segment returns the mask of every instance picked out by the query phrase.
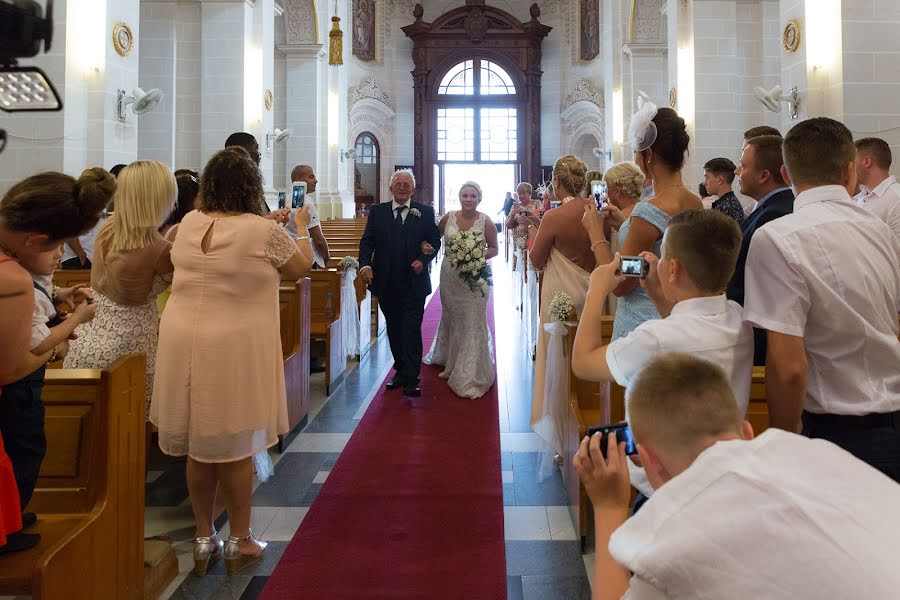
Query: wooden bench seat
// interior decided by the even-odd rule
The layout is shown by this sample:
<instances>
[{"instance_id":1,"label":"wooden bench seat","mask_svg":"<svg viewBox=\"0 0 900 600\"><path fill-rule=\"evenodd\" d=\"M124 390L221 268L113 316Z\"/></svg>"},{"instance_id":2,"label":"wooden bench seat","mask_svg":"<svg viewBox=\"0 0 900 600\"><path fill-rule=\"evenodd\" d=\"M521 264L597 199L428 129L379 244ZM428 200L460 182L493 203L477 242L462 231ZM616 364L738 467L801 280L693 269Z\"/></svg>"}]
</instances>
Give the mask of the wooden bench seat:
<instances>
[{"instance_id":1,"label":"wooden bench seat","mask_svg":"<svg viewBox=\"0 0 900 600\"><path fill-rule=\"evenodd\" d=\"M318 269L310 272L311 285L310 308L310 338L325 342L325 367L326 395L330 395L331 388L338 384L343 377L346 369L346 356L344 351L340 319L341 315L340 296L341 274L335 269Z\"/></svg>"},{"instance_id":2,"label":"wooden bench seat","mask_svg":"<svg viewBox=\"0 0 900 600\"><path fill-rule=\"evenodd\" d=\"M117 360L107 370L48 370L42 398L46 407L47 456L43 462L35 494L26 509L38 513L38 521L32 531L42 534L42 540L36 547L23 552L0 556L0 595L30 595L38 600L111 598L120 599L141 599L144 595L143 539L145 447L145 358L141 355L130 355Z\"/></svg>"},{"instance_id":3,"label":"wooden bench seat","mask_svg":"<svg viewBox=\"0 0 900 600\"><path fill-rule=\"evenodd\" d=\"M289 425L289 432L305 423L309 412L310 342L310 314L311 280L307 276L291 285L289 281L282 283L279 292L280 316L280 331L284 363L284 369ZM283 450L283 435L279 443L279 451Z\"/></svg>"}]
</instances>

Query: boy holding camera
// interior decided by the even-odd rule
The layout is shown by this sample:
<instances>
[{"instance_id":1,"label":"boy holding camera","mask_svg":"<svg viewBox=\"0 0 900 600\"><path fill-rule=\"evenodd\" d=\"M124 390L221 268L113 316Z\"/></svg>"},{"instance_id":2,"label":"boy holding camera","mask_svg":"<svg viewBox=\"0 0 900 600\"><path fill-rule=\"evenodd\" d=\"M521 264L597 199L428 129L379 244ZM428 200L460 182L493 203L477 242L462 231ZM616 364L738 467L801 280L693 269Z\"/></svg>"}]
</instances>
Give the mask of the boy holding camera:
<instances>
[{"instance_id":1,"label":"boy holding camera","mask_svg":"<svg viewBox=\"0 0 900 600\"><path fill-rule=\"evenodd\" d=\"M711 363L683 354L669 354L654 358L632 379L627 396L629 420L641 461L657 492L638 514L628 520L630 485L625 446L615 435L585 437L572 463L594 506L596 546L594 599L719 598L765 598L771 600L827 598L895 598L900 580L895 564L900 547L900 485L832 444L771 428L754 440L752 429L738 408L728 375Z\"/></svg>"},{"instance_id":2,"label":"boy holding camera","mask_svg":"<svg viewBox=\"0 0 900 600\"><path fill-rule=\"evenodd\" d=\"M744 323L741 306L726 298L724 291L733 273L741 243L741 232L733 219L717 211L689 210L671 219L663 237L660 260L647 251L639 257L615 257L613 261L594 270L574 344L572 368L577 377L591 381L614 381L627 389L634 376L653 358L667 352L685 352L721 366L729 376L739 412L743 416L748 406L753 362L753 336L751 327ZM604 299L625 276L638 276L663 318L644 322L628 335L607 345L602 344L600 323ZM645 495L652 493L652 488L637 468L633 474L634 486ZM638 269L623 268L623 263L643 262Z\"/></svg>"}]
</instances>

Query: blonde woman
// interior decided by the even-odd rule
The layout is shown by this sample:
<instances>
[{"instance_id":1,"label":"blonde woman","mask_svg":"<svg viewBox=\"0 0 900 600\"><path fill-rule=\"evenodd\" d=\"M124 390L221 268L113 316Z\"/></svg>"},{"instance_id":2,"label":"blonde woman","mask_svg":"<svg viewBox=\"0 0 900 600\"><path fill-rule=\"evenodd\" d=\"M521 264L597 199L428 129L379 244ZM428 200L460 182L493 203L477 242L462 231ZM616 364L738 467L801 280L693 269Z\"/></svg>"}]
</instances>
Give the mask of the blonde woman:
<instances>
[{"instance_id":1,"label":"blonde woman","mask_svg":"<svg viewBox=\"0 0 900 600\"><path fill-rule=\"evenodd\" d=\"M545 407L544 388L549 335L544 329L544 324L552 322L548 308L557 292L566 292L570 297L579 316L583 307L591 271L597 266L588 234L580 224L586 207L594 201L580 196L586 182L587 166L571 154L559 159L554 166L552 184L555 195L561 202L559 207L545 213L542 219L533 221L539 228L529 257L536 269L543 269L540 304L541 310L536 353L531 422L535 432L545 439L558 454L563 451L558 433L565 407Z\"/></svg>"},{"instance_id":2,"label":"blonde woman","mask_svg":"<svg viewBox=\"0 0 900 600\"><path fill-rule=\"evenodd\" d=\"M158 231L173 209L177 195L176 180L168 167L158 161L142 160L132 163L120 172L114 197L115 211L106 221L97 235L91 272L91 285L98 308L95 318L77 329L78 338L73 341L64 362L64 368L105 368L121 356L133 353L145 354L147 358L147 411L151 399L156 358L158 320L155 299L170 283L174 268L170 259L170 245Z\"/></svg>"},{"instance_id":3,"label":"blonde woman","mask_svg":"<svg viewBox=\"0 0 900 600\"><path fill-rule=\"evenodd\" d=\"M441 266L440 282L442 314L438 330L429 353L422 361L426 364L436 364L445 367L439 376L448 380L448 385L456 395L473 399L483 396L493 384L495 375L491 336L486 319L487 285L478 290L472 290L445 256ZM460 187L459 198L462 210L448 213L441 218L438 227L444 239L444 248L448 248L455 237L461 233L472 231L484 235L485 246L480 249L489 260L498 254L497 232L490 217L476 210L482 199L482 189L476 182L468 181Z\"/></svg>"}]
</instances>

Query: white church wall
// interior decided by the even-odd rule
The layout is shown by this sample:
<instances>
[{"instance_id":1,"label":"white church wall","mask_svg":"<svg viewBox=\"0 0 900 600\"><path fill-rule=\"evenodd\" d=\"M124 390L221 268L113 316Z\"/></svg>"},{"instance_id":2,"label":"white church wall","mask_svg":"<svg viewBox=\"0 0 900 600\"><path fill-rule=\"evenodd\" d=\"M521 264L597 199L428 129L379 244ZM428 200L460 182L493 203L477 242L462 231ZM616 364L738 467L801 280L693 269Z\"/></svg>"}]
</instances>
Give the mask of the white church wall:
<instances>
[{"instance_id":1,"label":"white church wall","mask_svg":"<svg viewBox=\"0 0 900 600\"><path fill-rule=\"evenodd\" d=\"M199 3L177 3L176 51L175 118L176 123L175 140L175 160L176 168L189 168L198 171L202 170L200 135L201 95L201 50L202 28L201 7Z\"/></svg>"},{"instance_id":2,"label":"white church wall","mask_svg":"<svg viewBox=\"0 0 900 600\"><path fill-rule=\"evenodd\" d=\"M139 72L139 83L144 89L159 88L163 93L163 98L153 110L137 117L138 129L137 158L158 160L172 168L178 168L175 164L175 105L177 97L176 41L177 17L178 5L170 2L160 3L140 2L141 38L136 42L141 45Z\"/></svg>"}]
</instances>

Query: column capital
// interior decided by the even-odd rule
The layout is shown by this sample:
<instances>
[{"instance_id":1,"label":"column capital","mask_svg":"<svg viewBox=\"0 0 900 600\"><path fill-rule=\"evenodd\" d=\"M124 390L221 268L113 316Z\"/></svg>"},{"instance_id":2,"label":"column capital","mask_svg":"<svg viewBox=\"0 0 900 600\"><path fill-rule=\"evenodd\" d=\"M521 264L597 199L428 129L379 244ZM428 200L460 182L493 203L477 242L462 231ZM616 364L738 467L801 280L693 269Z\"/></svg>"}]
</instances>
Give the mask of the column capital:
<instances>
[{"instance_id":1,"label":"column capital","mask_svg":"<svg viewBox=\"0 0 900 600\"><path fill-rule=\"evenodd\" d=\"M323 44L278 44L275 49L286 57L309 58L321 58L325 56L326 52Z\"/></svg>"}]
</instances>

